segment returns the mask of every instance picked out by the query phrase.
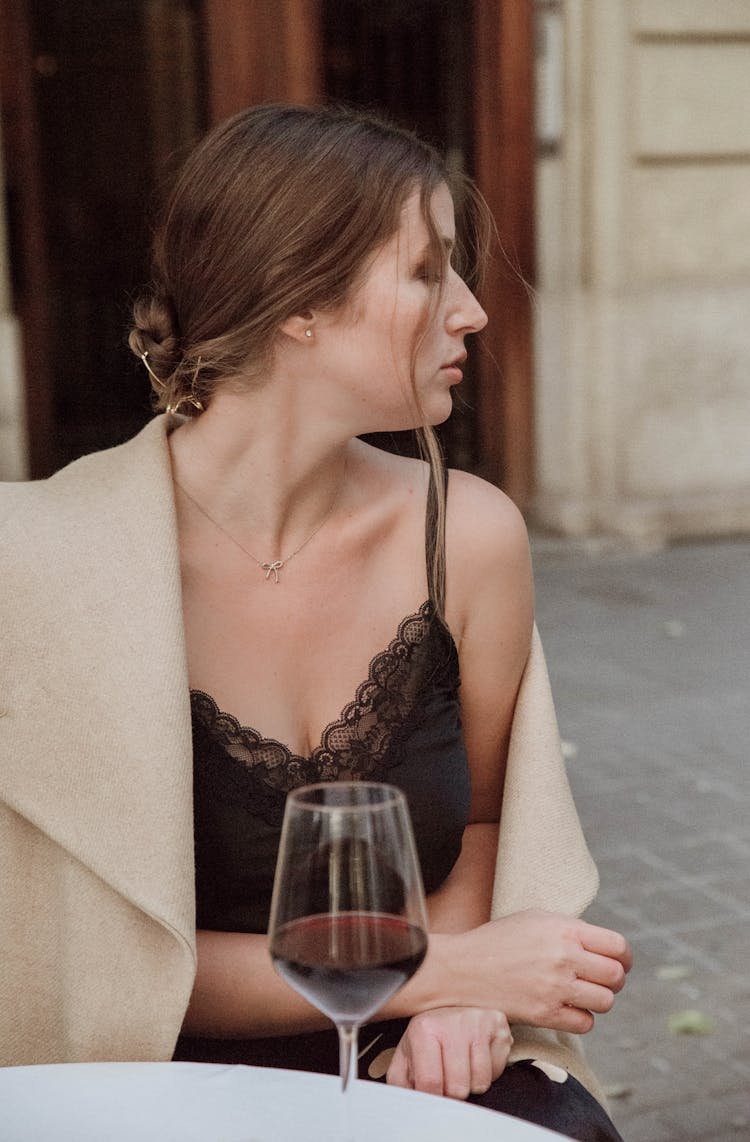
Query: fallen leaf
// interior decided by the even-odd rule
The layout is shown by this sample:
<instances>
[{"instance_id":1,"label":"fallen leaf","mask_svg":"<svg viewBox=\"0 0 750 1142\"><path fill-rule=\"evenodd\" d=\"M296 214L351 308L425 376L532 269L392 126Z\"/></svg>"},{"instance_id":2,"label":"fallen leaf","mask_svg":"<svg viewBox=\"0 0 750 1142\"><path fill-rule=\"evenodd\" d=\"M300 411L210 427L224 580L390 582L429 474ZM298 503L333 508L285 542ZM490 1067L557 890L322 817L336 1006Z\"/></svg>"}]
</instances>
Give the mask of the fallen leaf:
<instances>
[{"instance_id":1,"label":"fallen leaf","mask_svg":"<svg viewBox=\"0 0 750 1142\"><path fill-rule=\"evenodd\" d=\"M610 1099L620 1099L628 1096L633 1092L633 1088L629 1085L620 1083L621 1084L613 1084L605 1085L604 1090L605 1096Z\"/></svg>"},{"instance_id":2,"label":"fallen leaf","mask_svg":"<svg viewBox=\"0 0 750 1142\"><path fill-rule=\"evenodd\" d=\"M387 1048L378 1054L368 1067L368 1075L373 1079L378 1079L384 1077L387 1072L396 1049L397 1048Z\"/></svg>"},{"instance_id":3,"label":"fallen leaf","mask_svg":"<svg viewBox=\"0 0 750 1142\"><path fill-rule=\"evenodd\" d=\"M716 1027L713 1019L697 1009L686 1009L671 1014L668 1019L668 1028L673 1034L703 1035L715 1033Z\"/></svg>"},{"instance_id":4,"label":"fallen leaf","mask_svg":"<svg viewBox=\"0 0 750 1142\"><path fill-rule=\"evenodd\" d=\"M693 970L689 965L683 964L666 964L657 968L656 973L656 978L663 980L682 980L688 978L693 975Z\"/></svg>"}]
</instances>

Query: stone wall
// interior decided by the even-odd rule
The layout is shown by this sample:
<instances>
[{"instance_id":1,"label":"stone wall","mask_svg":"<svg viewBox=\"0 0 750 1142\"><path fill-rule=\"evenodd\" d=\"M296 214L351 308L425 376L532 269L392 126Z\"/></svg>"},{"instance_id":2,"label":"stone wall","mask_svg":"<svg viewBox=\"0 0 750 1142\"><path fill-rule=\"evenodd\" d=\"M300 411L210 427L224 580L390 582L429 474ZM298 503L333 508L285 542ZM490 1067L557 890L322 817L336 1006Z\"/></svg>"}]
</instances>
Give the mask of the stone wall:
<instances>
[{"instance_id":1,"label":"stone wall","mask_svg":"<svg viewBox=\"0 0 750 1142\"><path fill-rule=\"evenodd\" d=\"M750 115L750 7L745 0L713 0L709 5L680 0L561 0L558 8L563 28L563 111L560 143L540 156L538 175L539 285L536 328L538 489L534 511L538 522L570 534L612 533L645 539L750 531Z\"/></svg>"}]
</instances>

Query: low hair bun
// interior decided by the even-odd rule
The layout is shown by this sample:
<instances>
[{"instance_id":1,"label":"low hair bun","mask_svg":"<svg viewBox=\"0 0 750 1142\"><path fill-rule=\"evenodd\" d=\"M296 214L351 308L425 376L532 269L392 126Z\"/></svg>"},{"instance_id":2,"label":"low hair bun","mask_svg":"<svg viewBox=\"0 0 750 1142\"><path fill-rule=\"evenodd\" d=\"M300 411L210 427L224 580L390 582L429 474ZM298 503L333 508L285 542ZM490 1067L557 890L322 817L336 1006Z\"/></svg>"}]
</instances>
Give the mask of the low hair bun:
<instances>
[{"instance_id":1,"label":"low hair bun","mask_svg":"<svg viewBox=\"0 0 750 1142\"><path fill-rule=\"evenodd\" d=\"M180 386L179 374L182 355L180 340L176 331L173 310L169 303L155 295L147 294L136 300L133 306L133 324L128 339L130 350L146 364L156 398L157 407L166 408Z\"/></svg>"}]
</instances>

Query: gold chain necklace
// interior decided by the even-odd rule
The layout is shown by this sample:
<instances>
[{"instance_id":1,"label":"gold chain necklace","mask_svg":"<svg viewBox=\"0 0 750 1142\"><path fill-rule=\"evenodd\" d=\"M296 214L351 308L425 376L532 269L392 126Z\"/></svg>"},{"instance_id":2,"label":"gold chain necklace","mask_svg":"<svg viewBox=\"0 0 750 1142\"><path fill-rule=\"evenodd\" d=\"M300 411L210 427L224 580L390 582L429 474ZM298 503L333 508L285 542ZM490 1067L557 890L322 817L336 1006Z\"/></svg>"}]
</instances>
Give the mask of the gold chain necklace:
<instances>
[{"instance_id":1,"label":"gold chain necklace","mask_svg":"<svg viewBox=\"0 0 750 1142\"><path fill-rule=\"evenodd\" d=\"M331 516L339 500L344 481L345 467L339 486L331 506L317 526L297 548L287 556L277 560L269 561L262 561L249 551L223 526L209 514L206 510L179 482L175 481L176 485L199 512L265 572L265 578L268 582L273 574L275 584L280 583L279 572L288 562L301 552L321 529Z\"/></svg>"}]
</instances>

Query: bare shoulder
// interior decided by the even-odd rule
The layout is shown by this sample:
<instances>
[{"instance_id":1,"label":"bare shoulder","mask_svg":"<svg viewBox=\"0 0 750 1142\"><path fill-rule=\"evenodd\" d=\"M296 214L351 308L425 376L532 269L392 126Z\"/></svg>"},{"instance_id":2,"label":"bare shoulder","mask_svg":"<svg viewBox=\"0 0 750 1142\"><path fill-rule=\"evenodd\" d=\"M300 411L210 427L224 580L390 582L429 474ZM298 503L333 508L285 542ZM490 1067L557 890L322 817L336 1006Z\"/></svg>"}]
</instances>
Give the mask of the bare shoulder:
<instances>
[{"instance_id":1,"label":"bare shoulder","mask_svg":"<svg viewBox=\"0 0 750 1142\"><path fill-rule=\"evenodd\" d=\"M464 471L451 470L447 508L447 554L449 563L470 590L489 575L519 576L523 579L530 578L531 571L528 534L523 516L511 499L497 487Z\"/></svg>"},{"instance_id":2,"label":"bare shoulder","mask_svg":"<svg viewBox=\"0 0 750 1142\"><path fill-rule=\"evenodd\" d=\"M502 559L515 552L522 555L528 551L528 539L523 516L509 497L493 484L462 470L451 469L449 473L449 490L447 508L448 543L455 548L454 554L463 551L470 561ZM426 496L429 479L429 466L421 459L400 455L357 440L356 449L359 469L367 481L377 485L379 490L398 494L420 492L422 499Z\"/></svg>"}]
</instances>

